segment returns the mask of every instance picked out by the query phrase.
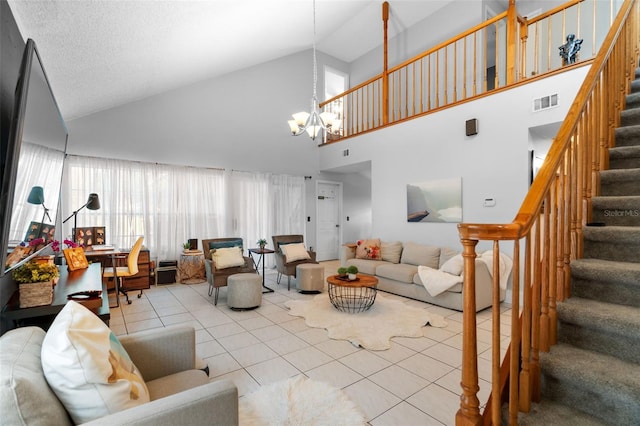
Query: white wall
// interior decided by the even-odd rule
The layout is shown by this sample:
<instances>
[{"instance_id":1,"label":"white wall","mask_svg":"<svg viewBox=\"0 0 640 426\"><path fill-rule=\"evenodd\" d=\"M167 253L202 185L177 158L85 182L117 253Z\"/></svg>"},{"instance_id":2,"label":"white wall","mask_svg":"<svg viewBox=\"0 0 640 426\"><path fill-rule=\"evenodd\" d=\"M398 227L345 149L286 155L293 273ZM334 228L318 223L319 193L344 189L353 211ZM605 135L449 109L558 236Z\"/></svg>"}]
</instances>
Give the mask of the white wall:
<instances>
[{"instance_id":1,"label":"white wall","mask_svg":"<svg viewBox=\"0 0 640 426\"><path fill-rule=\"evenodd\" d=\"M522 86L436 113L338 143L320 148L320 166L324 171L370 160L372 173L372 236L390 240L403 240L455 247L460 246L456 224L428 223L408 223L406 219L406 184L462 176L463 194L463 221L474 223L507 223L512 221L528 189L528 166L529 128L563 120L589 67L583 67L576 70ZM559 107L534 113L531 106L532 99L543 94L559 92ZM465 119L479 119L479 135L465 137ZM497 202L495 207L485 208L482 201L486 198L494 198ZM350 155L343 157L343 149L349 149Z\"/></svg>"},{"instance_id":2,"label":"white wall","mask_svg":"<svg viewBox=\"0 0 640 426\"><path fill-rule=\"evenodd\" d=\"M312 95L312 60L311 51L285 57L254 67L77 119L68 123L70 135L68 150L70 154L250 171L261 171L297 175L312 175L318 173L317 143L306 136L292 137L287 123L292 113L309 109ZM319 60L337 69L346 69L346 64L319 53ZM322 73L319 73L318 91L322 93Z\"/></svg>"}]
</instances>

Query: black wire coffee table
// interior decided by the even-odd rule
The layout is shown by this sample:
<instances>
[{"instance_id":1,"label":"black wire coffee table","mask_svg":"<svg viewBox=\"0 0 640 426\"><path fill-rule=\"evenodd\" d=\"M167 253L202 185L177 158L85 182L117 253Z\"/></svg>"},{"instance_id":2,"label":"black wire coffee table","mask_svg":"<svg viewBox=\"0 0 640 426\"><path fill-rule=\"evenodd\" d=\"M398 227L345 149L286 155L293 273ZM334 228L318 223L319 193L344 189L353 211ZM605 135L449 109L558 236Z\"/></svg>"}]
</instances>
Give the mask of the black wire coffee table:
<instances>
[{"instance_id":1,"label":"black wire coffee table","mask_svg":"<svg viewBox=\"0 0 640 426\"><path fill-rule=\"evenodd\" d=\"M358 274L356 280L350 280L344 279L337 275L327 277L329 298L334 307L341 311L351 313L363 312L369 309L375 301L377 290L378 279L373 276Z\"/></svg>"}]
</instances>

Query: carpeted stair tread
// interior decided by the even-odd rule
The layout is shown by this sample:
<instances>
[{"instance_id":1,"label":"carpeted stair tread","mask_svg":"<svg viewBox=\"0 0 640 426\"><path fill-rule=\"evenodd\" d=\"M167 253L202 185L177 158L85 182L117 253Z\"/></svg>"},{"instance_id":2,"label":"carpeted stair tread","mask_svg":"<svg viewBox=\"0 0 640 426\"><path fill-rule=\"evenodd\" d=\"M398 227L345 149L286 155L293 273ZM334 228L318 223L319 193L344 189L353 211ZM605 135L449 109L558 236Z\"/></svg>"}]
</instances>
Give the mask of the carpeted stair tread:
<instances>
[{"instance_id":1,"label":"carpeted stair tread","mask_svg":"<svg viewBox=\"0 0 640 426\"><path fill-rule=\"evenodd\" d=\"M592 198L592 221L604 223L610 226L640 226L640 196L598 196Z\"/></svg>"},{"instance_id":2,"label":"carpeted stair tread","mask_svg":"<svg viewBox=\"0 0 640 426\"><path fill-rule=\"evenodd\" d=\"M601 183L622 182L629 181L633 181L638 182L638 178L640 177L640 168L633 168L635 169L613 170L603 170L600 172L601 176ZM631 193L626 195L632 195Z\"/></svg>"},{"instance_id":3,"label":"carpeted stair tread","mask_svg":"<svg viewBox=\"0 0 640 426\"><path fill-rule=\"evenodd\" d=\"M640 292L640 263L622 262L597 259L577 259L572 261L570 265L572 278L578 279L580 278L598 282L626 284L638 286Z\"/></svg>"},{"instance_id":4,"label":"carpeted stair tread","mask_svg":"<svg viewBox=\"0 0 640 426\"><path fill-rule=\"evenodd\" d=\"M640 144L635 146L626 146L611 148L608 150L609 156L609 165L610 169L617 169L640 168Z\"/></svg>"},{"instance_id":5,"label":"carpeted stair tread","mask_svg":"<svg viewBox=\"0 0 640 426\"><path fill-rule=\"evenodd\" d=\"M640 92L636 92L638 93L632 93L626 96L625 107L628 109L636 108L640 107Z\"/></svg>"},{"instance_id":6,"label":"carpeted stair tread","mask_svg":"<svg viewBox=\"0 0 640 426\"><path fill-rule=\"evenodd\" d=\"M638 365L609 356L581 349L562 343L552 346L549 353L541 353L540 357L543 374L542 390L544 398L550 398L559 403L577 407L591 415L605 419L612 424L632 424L640 418L640 369Z\"/></svg>"},{"instance_id":7,"label":"carpeted stair tread","mask_svg":"<svg viewBox=\"0 0 640 426\"><path fill-rule=\"evenodd\" d=\"M601 195L606 196L623 195L627 196L636 195L640 195L640 168L632 168L630 169L622 169L606 170L600 171Z\"/></svg>"},{"instance_id":8,"label":"carpeted stair tread","mask_svg":"<svg viewBox=\"0 0 640 426\"><path fill-rule=\"evenodd\" d=\"M640 263L640 227L636 226L614 226L594 227L588 226L583 228L584 246L584 250L583 257L589 259L599 259L626 262L635 262Z\"/></svg>"},{"instance_id":9,"label":"carpeted stair tread","mask_svg":"<svg viewBox=\"0 0 640 426\"><path fill-rule=\"evenodd\" d=\"M621 117L620 126L622 127L631 126L640 124L640 108L631 108L620 112L620 119Z\"/></svg>"},{"instance_id":10,"label":"carpeted stair tread","mask_svg":"<svg viewBox=\"0 0 640 426\"><path fill-rule=\"evenodd\" d=\"M559 341L584 349L608 355L640 365L640 308L633 306L626 306L576 297L571 298L557 305L557 311L559 322Z\"/></svg>"},{"instance_id":11,"label":"carpeted stair tread","mask_svg":"<svg viewBox=\"0 0 640 426\"><path fill-rule=\"evenodd\" d=\"M626 146L632 146L640 144L640 125L634 125L632 126L619 127L615 129L615 147Z\"/></svg>"},{"instance_id":12,"label":"carpeted stair tread","mask_svg":"<svg viewBox=\"0 0 640 426\"><path fill-rule=\"evenodd\" d=\"M602 420L566 405L557 403L543 399L540 403L532 403L530 413L519 413L518 418L518 425L525 426L538 426L542 425L553 426L573 426L577 425L584 426L598 426L607 425ZM508 408L508 404L504 405Z\"/></svg>"},{"instance_id":13,"label":"carpeted stair tread","mask_svg":"<svg viewBox=\"0 0 640 426\"><path fill-rule=\"evenodd\" d=\"M632 81L630 85L630 91L631 93L640 92L640 80L636 79L637 80Z\"/></svg>"}]
</instances>

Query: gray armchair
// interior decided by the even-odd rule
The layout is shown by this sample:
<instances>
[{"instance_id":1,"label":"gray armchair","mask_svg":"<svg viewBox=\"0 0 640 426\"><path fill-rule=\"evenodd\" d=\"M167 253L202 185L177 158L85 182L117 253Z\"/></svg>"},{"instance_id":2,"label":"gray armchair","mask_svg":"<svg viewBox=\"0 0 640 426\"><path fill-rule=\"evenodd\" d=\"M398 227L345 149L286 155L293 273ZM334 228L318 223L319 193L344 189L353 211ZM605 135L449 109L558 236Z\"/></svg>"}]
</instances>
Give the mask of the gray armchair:
<instances>
[{"instance_id":1,"label":"gray armchair","mask_svg":"<svg viewBox=\"0 0 640 426\"><path fill-rule=\"evenodd\" d=\"M204 371L196 369L195 330L190 326L174 326L165 328L155 329L118 337L121 343L143 376L151 396L151 401L86 423L90 425L175 425L179 424L200 425L238 425L238 394L236 386L232 382L223 380L211 382ZM0 384L0 411L3 417L1 424L44 424L71 425L72 421L62 404L46 381L41 362L41 347L46 333L39 327L23 327L5 333L0 339Z\"/></svg>"},{"instance_id":2,"label":"gray armchair","mask_svg":"<svg viewBox=\"0 0 640 426\"><path fill-rule=\"evenodd\" d=\"M254 263L251 257L243 256L245 262L242 266L220 269L216 268L215 262L212 260L211 250L218 248L234 247L238 246L243 248L243 239L238 237L230 238L204 239L202 241L205 260L205 267L206 277L209 284L209 296L211 296L215 289L214 305L217 305L219 291L220 287L226 287L228 277L235 274L244 273L257 273Z\"/></svg>"},{"instance_id":3,"label":"gray armchair","mask_svg":"<svg viewBox=\"0 0 640 426\"><path fill-rule=\"evenodd\" d=\"M291 276L296 277L296 266L300 264L309 263L316 263L316 253L308 250L308 252L310 259L306 259L293 261L288 261L281 249L282 244L283 245L294 243L304 243L303 235L280 235L272 237L275 253L276 266L278 274L277 277L277 283L280 284L282 275L286 275L288 279L288 290L290 290L290 280Z\"/></svg>"}]
</instances>

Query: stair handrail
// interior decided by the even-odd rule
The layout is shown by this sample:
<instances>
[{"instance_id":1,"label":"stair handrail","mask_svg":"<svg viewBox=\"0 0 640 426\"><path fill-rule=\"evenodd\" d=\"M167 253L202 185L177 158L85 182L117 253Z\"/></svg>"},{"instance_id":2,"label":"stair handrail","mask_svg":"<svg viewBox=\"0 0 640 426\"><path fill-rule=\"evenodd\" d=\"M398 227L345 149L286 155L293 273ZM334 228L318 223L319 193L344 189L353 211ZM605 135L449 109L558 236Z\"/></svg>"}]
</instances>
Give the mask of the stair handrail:
<instances>
[{"instance_id":1,"label":"stair handrail","mask_svg":"<svg viewBox=\"0 0 640 426\"><path fill-rule=\"evenodd\" d=\"M614 130L619 123L619 114L624 105L626 93L640 56L640 3L636 0L625 0L587 74L530 189L513 221L505 224L486 224L462 223L458 225L464 260L463 303L463 354L460 409L456 415L456 425L501 424L501 406L505 391L509 403L508 422L517 425L518 411L528 412L532 401L540 401L540 378L539 351L546 351L555 343L557 327L556 302L569 297L569 261L582 257L582 227L590 221L591 198L599 193L599 171L608 168L608 148L614 145ZM492 365L492 391L483 416L477 396L479 388L477 358L475 287L475 269L476 247L479 241L491 241L493 245ZM509 240L513 245L511 340L504 363L501 367L499 243ZM524 248L521 275L520 246ZM519 307L521 298L523 302L522 315ZM522 297L520 293L521 277L523 284Z\"/></svg>"}]
</instances>

